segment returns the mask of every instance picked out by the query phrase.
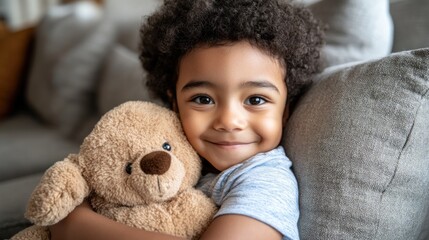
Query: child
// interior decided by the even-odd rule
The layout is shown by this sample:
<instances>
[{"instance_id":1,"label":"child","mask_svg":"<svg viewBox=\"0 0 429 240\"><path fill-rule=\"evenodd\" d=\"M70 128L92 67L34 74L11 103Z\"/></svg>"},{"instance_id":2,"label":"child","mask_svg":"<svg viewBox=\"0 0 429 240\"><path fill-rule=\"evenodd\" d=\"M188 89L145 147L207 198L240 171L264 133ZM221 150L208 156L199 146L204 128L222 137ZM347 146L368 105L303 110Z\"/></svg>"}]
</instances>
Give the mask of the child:
<instances>
[{"instance_id":1,"label":"child","mask_svg":"<svg viewBox=\"0 0 429 240\"><path fill-rule=\"evenodd\" d=\"M289 106L309 80L309 75L318 71L319 52L322 42L320 26L307 10L293 6L280 0L166 0L163 6L149 18L141 29L142 43L141 58L143 66L148 71L148 86L179 114L187 138L206 163L216 170L203 176L198 187L212 198L220 208L202 239L299 239L297 223L299 217L297 184L291 169L291 163L285 155L280 143L283 126L288 116ZM51 228L52 239L180 239L175 237L132 228L115 222L95 213L85 203L73 211L66 219Z\"/></svg>"}]
</instances>

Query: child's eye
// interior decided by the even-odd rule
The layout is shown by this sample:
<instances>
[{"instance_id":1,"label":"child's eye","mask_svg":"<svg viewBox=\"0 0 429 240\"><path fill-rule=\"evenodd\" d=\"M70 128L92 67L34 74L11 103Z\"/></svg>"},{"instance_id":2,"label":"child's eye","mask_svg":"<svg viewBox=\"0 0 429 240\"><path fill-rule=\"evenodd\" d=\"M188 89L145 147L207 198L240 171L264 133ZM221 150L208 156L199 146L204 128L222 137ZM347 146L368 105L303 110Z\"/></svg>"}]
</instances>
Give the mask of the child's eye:
<instances>
[{"instance_id":1,"label":"child's eye","mask_svg":"<svg viewBox=\"0 0 429 240\"><path fill-rule=\"evenodd\" d=\"M197 96L192 99L192 101L198 104L214 104L214 101L208 96Z\"/></svg>"},{"instance_id":2,"label":"child's eye","mask_svg":"<svg viewBox=\"0 0 429 240\"><path fill-rule=\"evenodd\" d=\"M267 101L263 98L258 96L252 96L254 97L249 97L249 98L245 100L245 104L250 105L260 105L265 103Z\"/></svg>"}]
</instances>

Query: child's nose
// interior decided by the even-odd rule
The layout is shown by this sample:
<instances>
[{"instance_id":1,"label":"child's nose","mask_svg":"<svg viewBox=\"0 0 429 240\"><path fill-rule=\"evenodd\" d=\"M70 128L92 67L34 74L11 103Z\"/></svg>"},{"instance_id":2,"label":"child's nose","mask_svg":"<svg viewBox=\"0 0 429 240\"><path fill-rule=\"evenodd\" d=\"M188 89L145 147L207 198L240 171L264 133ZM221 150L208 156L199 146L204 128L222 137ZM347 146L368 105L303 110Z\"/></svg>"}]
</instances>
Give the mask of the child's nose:
<instances>
[{"instance_id":1,"label":"child's nose","mask_svg":"<svg viewBox=\"0 0 429 240\"><path fill-rule=\"evenodd\" d=\"M239 107L231 105L230 105L218 109L214 123L214 128L219 131L225 131L230 132L235 131L242 130L246 127L247 123L246 115L244 111Z\"/></svg>"}]
</instances>

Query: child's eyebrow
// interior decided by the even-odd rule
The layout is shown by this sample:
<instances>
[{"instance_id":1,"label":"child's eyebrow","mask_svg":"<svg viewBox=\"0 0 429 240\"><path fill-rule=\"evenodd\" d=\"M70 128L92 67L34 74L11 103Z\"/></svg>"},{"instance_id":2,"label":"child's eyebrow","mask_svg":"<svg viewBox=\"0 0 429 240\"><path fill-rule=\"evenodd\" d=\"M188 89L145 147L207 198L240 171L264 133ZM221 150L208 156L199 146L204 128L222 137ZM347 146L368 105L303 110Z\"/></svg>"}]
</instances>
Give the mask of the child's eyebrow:
<instances>
[{"instance_id":1,"label":"child's eyebrow","mask_svg":"<svg viewBox=\"0 0 429 240\"><path fill-rule=\"evenodd\" d=\"M279 89L273 84L271 82L264 80L260 80L256 81L247 81L241 84L240 83L240 87L247 88L269 88L274 90L279 93L280 93Z\"/></svg>"},{"instance_id":2,"label":"child's eyebrow","mask_svg":"<svg viewBox=\"0 0 429 240\"><path fill-rule=\"evenodd\" d=\"M197 80L193 80L189 82L182 87L181 91L185 91L193 88L204 87L214 88L215 86L216 85L209 81Z\"/></svg>"},{"instance_id":3,"label":"child's eyebrow","mask_svg":"<svg viewBox=\"0 0 429 240\"><path fill-rule=\"evenodd\" d=\"M240 88L268 88L274 90L279 93L280 93L279 89L273 84L271 82L264 80L259 80L257 81L247 81L241 84L240 83ZM215 84L209 81L197 80L192 80L186 84L182 87L181 91L185 91L193 88L204 87L212 88L216 88Z\"/></svg>"}]
</instances>

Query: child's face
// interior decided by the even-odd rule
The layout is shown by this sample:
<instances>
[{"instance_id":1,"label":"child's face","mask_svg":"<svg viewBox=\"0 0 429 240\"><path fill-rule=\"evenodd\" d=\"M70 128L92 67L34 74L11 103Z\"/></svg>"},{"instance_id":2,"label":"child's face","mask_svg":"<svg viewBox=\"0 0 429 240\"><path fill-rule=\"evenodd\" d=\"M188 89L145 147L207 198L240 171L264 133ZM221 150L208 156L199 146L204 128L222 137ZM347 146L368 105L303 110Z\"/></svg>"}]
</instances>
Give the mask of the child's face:
<instances>
[{"instance_id":1,"label":"child's face","mask_svg":"<svg viewBox=\"0 0 429 240\"><path fill-rule=\"evenodd\" d=\"M286 84L284 82L285 71L279 61L246 42L240 42L230 45L222 46L197 48L182 58L179 68L178 82L176 86L177 106L185 133L188 139L197 152L217 169L221 171L241 162L258 153L268 151L278 146L281 138L287 94Z\"/></svg>"}]
</instances>

